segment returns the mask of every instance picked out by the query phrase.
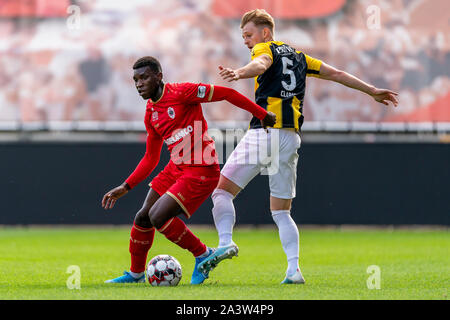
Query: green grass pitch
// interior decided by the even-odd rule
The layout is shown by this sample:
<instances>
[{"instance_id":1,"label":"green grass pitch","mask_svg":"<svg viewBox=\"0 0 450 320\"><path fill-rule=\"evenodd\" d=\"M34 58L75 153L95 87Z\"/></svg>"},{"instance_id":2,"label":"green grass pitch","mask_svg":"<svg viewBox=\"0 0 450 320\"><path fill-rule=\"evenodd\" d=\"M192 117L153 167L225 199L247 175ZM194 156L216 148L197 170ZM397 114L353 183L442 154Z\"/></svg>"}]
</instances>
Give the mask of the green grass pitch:
<instances>
[{"instance_id":1,"label":"green grass pitch","mask_svg":"<svg viewBox=\"0 0 450 320\"><path fill-rule=\"evenodd\" d=\"M104 280L121 275L129 266L128 242L130 229L122 227L108 228L0 228L0 299L16 300L41 299L71 300L78 299L125 299L182 300L186 299L231 300L247 299L251 300L352 299L396 299L446 300L450 283L450 237L447 231L367 230L350 231L330 230L302 230L300 225L300 259L302 271L306 280L306 285L280 285L286 268L285 256L275 229L235 229L234 239L240 248L239 257L223 261L210 275L203 285L193 287L189 283L194 264L194 260L190 253L181 249L157 233L148 259L158 254L169 254L175 256L181 263L183 270L182 280L177 287L152 287L148 284L103 284ZM217 246L217 235L214 229L192 227L193 231L208 245ZM81 272L80 289L69 289L66 282L71 275L66 269L71 265L78 265ZM380 289L368 289L367 280L371 276L366 269L372 265L378 266L380 271Z\"/></svg>"}]
</instances>

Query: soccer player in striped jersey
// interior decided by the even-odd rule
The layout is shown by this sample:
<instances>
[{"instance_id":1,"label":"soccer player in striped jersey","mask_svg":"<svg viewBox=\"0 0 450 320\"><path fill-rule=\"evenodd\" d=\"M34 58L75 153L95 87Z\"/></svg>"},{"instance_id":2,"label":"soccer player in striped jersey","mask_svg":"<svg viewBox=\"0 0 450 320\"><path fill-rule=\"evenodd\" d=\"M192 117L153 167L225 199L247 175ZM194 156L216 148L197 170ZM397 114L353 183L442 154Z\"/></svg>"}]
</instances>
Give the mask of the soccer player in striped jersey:
<instances>
[{"instance_id":1,"label":"soccer player in striped jersey","mask_svg":"<svg viewBox=\"0 0 450 320\"><path fill-rule=\"evenodd\" d=\"M278 143L278 150L270 160L278 162L276 171L269 175L270 197L270 208L274 221L278 227L280 239L287 258L286 278L281 283L305 283L299 265L299 236L297 227L290 214L292 201L296 194L296 179L298 156L297 152L301 143L299 132L303 122L303 103L305 91L305 81L308 76L334 81L367 94L382 104L397 106L397 93L386 89L379 89L362 81L354 76L339 70L294 48L283 42L274 40L274 20L265 10L257 9L244 14L241 21L242 36L245 44L251 51L251 62L245 66L236 70L219 66L221 78L230 81L249 78L255 78L255 102L265 109L276 114L277 118L276 124L268 130L263 130L256 117L251 120L249 129L228 159L222 170L218 186L212 195L214 220L219 236L219 248L199 266L201 270L206 269L224 259L237 255L238 248L232 240L232 232L235 221L235 209L232 201L236 196L263 168L267 167L267 159L260 159L255 163L244 163L235 160L246 159L257 151L257 145L270 145L275 138Z\"/></svg>"},{"instance_id":2,"label":"soccer player in striped jersey","mask_svg":"<svg viewBox=\"0 0 450 320\"><path fill-rule=\"evenodd\" d=\"M175 244L191 252L195 258L195 265L190 284L201 284L208 276L210 271L200 272L197 265L214 252L214 248L209 248L195 236L177 215L183 214L189 219L192 215L209 196L217 185L220 174L220 170L213 140L207 134L207 124L202 112L201 103L225 100L249 112L262 121L262 126L270 126L275 124L276 118L274 114L267 111L233 89L209 84L179 83L164 83L160 63L154 57L143 57L134 63L134 80L138 92L143 99L148 100L144 121L147 133L146 152L134 171L122 184L106 193L102 200L102 206L106 209L111 209L117 200L149 176L160 160L160 151L164 141L170 153L170 160L164 169L150 183L150 189L142 207L135 216L129 243L129 250L131 257L130 271L125 271L123 276L105 281L111 283L125 283L144 282L147 255L152 245L156 230Z\"/></svg>"}]
</instances>

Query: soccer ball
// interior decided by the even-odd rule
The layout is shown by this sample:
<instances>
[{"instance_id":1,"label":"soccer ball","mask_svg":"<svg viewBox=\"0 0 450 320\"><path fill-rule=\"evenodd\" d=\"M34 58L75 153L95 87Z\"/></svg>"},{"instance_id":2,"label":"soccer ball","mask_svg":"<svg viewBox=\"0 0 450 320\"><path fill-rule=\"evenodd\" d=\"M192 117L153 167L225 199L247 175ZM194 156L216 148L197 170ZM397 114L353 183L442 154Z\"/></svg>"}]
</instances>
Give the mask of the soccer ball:
<instances>
[{"instance_id":1,"label":"soccer ball","mask_svg":"<svg viewBox=\"0 0 450 320\"><path fill-rule=\"evenodd\" d=\"M147 266L147 278L149 283L153 286L177 286L182 277L182 269L180 264L177 259L169 255L157 255L150 260Z\"/></svg>"}]
</instances>

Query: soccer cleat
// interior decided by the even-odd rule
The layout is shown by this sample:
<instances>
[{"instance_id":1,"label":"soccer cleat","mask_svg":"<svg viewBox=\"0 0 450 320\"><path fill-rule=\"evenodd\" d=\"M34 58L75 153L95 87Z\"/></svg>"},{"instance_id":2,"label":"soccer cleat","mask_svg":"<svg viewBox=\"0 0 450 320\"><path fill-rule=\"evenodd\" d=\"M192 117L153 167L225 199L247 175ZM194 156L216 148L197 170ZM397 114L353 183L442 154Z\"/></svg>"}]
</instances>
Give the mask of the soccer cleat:
<instances>
[{"instance_id":1,"label":"soccer cleat","mask_svg":"<svg viewBox=\"0 0 450 320\"><path fill-rule=\"evenodd\" d=\"M105 283L144 283L145 281L145 274L140 277L141 278L134 278L129 272L125 271L124 270L124 275L114 279L106 280Z\"/></svg>"},{"instance_id":2,"label":"soccer cleat","mask_svg":"<svg viewBox=\"0 0 450 320\"><path fill-rule=\"evenodd\" d=\"M283 284L304 284L305 282L305 281L299 269L297 269L296 273L290 276L286 276L286 278L280 283Z\"/></svg>"},{"instance_id":3,"label":"soccer cleat","mask_svg":"<svg viewBox=\"0 0 450 320\"><path fill-rule=\"evenodd\" d=\"M230 245L222 247L218 247L213 254L204 259L199 265L199 268L200 272L208 272L210 271L218 265L222 260L226 259L230 259L234 256L238 255L239 248L238 247L235 243L231 243Z\"/></svg>"},{"instance_id":4,"label":"soccer cleat","mask_svg":"<svg viewBox=\"0 0 450 320\"><path fill-rule=\"evenodd\" d=\"M203 283L205 279L209 278L209 272L214 268L212 268L205 272L201 272L199 269L199 265L206 259L207 259L212 255L214 254L215 250L216 249L211 248L207 248L209 252L209 254L205 257L199 257L195 258L195 265L193 273L191 279L191 284L195 284L194 285Z\"/></svg>"}]
</instances>

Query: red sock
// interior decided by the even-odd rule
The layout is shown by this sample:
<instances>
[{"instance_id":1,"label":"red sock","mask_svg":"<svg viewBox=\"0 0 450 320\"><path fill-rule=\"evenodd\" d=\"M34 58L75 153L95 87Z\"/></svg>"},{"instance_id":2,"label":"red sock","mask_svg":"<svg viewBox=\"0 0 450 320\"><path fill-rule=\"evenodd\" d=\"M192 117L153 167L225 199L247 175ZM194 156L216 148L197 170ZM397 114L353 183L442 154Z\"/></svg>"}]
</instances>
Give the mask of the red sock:
<instances>
[{"instance_id":1,"label":"red sock","mask_svg":"<svg viewBox=\"0 0 450 320\"><path fill-rule=\"evenodd\" d=\"M131 264L130 271L136 273L144 272L146 267L146 263L148 252L152 245L155 233L155 228L144 228L133 224L131 231L130 241L129 246L129 251L131 255Z\"/></svg>"},{"instance_id":2,"label":"red sock","mask_svg":"<svg viewBox=\"0 0 450 320\"><path fill-rule=\"evenodd\" d=\"M182 248L188 250L196 257L202 254L206 251L206 245L201 242L199 238L192 233L181 219L174 217L164 224L158 231L164 235L168 239Z\"/></svg>"}]
</instances>

